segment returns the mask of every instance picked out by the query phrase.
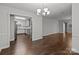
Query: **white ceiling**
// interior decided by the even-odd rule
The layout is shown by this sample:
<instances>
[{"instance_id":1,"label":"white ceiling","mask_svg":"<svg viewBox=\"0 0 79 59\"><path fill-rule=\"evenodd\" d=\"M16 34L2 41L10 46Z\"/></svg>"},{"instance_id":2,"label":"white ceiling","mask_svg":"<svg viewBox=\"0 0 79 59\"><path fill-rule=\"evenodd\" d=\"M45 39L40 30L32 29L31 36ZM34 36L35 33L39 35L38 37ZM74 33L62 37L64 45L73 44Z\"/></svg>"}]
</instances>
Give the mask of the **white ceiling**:
<instances>
[{"instance_id":1,"label":"white ceiling","mask_svg":"<svg viewBox=\"0 0 79 59\"><path fill-rule=\"evenodd\" d=\"M50 15L46 16L46 18L58 19L70 17L72 16L72 4L70 3L4 3L0 4L1 5L7 6L20 9L25 11L29 11L35 13L36 15L36 9L40 8L44 9L42 8L49 8L50 12L51 12Z\"/></svg>"}]
</instances>

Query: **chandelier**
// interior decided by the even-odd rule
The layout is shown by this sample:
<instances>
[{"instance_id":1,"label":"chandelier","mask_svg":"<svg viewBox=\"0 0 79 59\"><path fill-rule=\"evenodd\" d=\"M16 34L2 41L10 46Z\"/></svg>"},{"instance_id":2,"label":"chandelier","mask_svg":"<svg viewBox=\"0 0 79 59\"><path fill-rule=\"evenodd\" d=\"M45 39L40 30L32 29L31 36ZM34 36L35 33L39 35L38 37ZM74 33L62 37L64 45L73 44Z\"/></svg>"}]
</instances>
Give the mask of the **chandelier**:
<instances>
[{"instance_id":1,"label":"chandelier","mask_svg":"<svg viewBox=\"0 0 79 59\"><path fill-rule=\"evenodd\" d=\"M45 16L50 14L50 12L48 8L44 8L43 10L41 9L37 9L37 15L41 15Z\"/></svg>"}]
</instances>

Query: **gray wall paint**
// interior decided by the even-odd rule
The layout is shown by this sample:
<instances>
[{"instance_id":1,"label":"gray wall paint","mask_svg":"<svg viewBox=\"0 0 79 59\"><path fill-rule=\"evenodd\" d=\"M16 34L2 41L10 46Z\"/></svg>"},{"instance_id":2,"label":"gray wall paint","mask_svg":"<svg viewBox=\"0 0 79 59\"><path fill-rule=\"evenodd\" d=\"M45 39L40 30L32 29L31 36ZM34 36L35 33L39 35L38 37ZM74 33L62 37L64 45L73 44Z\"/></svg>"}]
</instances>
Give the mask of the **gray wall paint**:
<instances>
[{"instance_id":1,"label":"gray wall paint","mask_svg":"<svg viewBox=\"0 0 79 59\"><path fill-rule=\"evenodd\" d=\"M14 16L10 16L10 40L13 41L14 41L15 37L14 38L15 34L14 35L15 32L15 27L14 18L15 20Z\"/></svg>"},{"instance_id":2,"label":"gray wall paint","mask_svg":"<svg viewBox=\"0 0 79 59\"><path fill-rule=\"evenodd\" d=\"M9 17L10 19L9 13L9 9L6 7L4 7L0 6L0 49L3 48L9 47L10 42L9 44L10 38L10 21Z\"/></svg>"},{"instance_id":3,"label":"gray wall paint","mask_svg":"<svg viewBox=\"0 0 79 59\"><path fill-rule=\"evenodd\" d=\"M78 52L79 52L79 3L75 3L77 4L73 3L72 6L72 50L74 50Z\"/></svg>"},{"instance_id":4,"label":"gray wall paint","mask_svg":"<svg viewBox=\"0 0 79 59\"><path fill-rule=\"evenodd\" d=\"M61 20L58 21L59 25L59 33L63 33L63 21Z\"/></svg>"},{"instance_id":5,"label":"gray wall paint","mask_svg":"<svg viewBox=\"0 0 79 59\"><path fill-rule=\"evenodd\" d=\"M42 26L43 32L43 36L52 34L60 32L59 31L59 27L58 20L50 19L51 18L48 19L44 17L43 18L43 28Z\"/></svg>"}]
</instances>

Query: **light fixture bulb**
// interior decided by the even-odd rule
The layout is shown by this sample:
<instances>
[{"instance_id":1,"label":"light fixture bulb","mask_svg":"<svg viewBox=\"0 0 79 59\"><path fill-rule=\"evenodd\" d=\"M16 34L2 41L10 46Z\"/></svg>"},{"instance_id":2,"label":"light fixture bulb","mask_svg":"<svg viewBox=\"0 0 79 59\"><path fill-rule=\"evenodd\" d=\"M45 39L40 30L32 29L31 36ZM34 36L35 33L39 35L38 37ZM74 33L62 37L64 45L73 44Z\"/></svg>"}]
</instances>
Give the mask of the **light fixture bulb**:
<instances>
[{"instance_id":1,"label":"light fixture bulb","mask_svg":"<svg viewBox=\"0 0 79 59\"><path fill-rule=\"evenodd\" d=\"M48 11L48 8L45 8L43 9L45 13L46 12Z\"/></svg>"},{"instance_id":2,"label":"light fixture bulb","mask_svg":"<svg viewBox=\"0 0 79 59\"><path fill-rule=\"evenodd\" d=\"M44 12L41 14L45 16L45 12Z\"/></svg>"},{"instance_id":3,"label":"light fixture bulb","mask_svg":"<svg viewBox=\"0 0 79 59\"><path fill-rule=\"evenodd\" d=\"M51 14L50 13L50 11L47 11L47 15Z\"/></svg>"},{"instance_id":4,"label":"light fixture bulb","mask_svg":"<svg viewBox=\"0 0 79 59\"><path fill-rule=\"evenodd\" d=\"M37 12L40 13L41 13L41 9L37 9Z\"/></svg>"},{"instance_id":5,"label":"light fixture bulb","mask_svg":"<svg viewBox=\"0 0 79 59\"><path fill-rule=\"evenodd\" d=\"M37 9L37 15L40 15L41 11L41 9Z\"/></svg>"}]
</instances>

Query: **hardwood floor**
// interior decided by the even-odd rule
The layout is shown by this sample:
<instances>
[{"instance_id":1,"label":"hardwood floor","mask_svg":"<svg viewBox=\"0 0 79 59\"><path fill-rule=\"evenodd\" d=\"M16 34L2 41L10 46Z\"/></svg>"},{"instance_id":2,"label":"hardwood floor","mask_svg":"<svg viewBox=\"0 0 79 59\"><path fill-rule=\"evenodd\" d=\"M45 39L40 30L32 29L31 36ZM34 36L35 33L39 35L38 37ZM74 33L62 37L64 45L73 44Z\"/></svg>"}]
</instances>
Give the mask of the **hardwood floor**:
<instances>
[{"instance_id":1,"label":"hardwood floor","mask_svg":"<svg viewBox=\"0 0 79 59\"><path fill-rule=\"evenodd\" d=\"M71 48L70 50L71 46L72 40L71 42L72 38L72 35L70 33L66 33L66 34L65 38L62 33L58 33L54 34L46 36L42 39L32 42L32 40L26 35L17 35L17 40L13 42L11 42L11 46L9 48L5 49L4 48L0 54L1 55L79 55L79 53L76 53L72 51L71 52Z\"/></svg>"},{"instance_id":2,"label":"hardwood floor","mask_svg":"<svg viewBox=\"0 0 79 59\"><path fill-rule=\"evenodd\" d=\"M5 49L2 50L1 55L27 55L31 54L31 51L29 51L31 46L32 46L32 41L29 37L28 39L28 36L23 34L24 35L17 35L17 40L13 42L11 42L11 46L9 48Z\"/></svg>"},{"instance_id":3,"label":"hardwood floor","mask_svg":"<svg viewBox=\"0 0 79 59\"><path fill-rule=\"evenodd\" d=\"M79 54L79 53L72 52L71 50L71 46L72 40L71 42L72 38L72 34L68 33L65 33L66 36L64 38L62 33L57 33L55 34L49 35L45 37L41 40L36 40L38 41L33 42L33 46L32 46L34 51L33 51L35 55L70 55Z\"/></svg>"}]
</instances>

